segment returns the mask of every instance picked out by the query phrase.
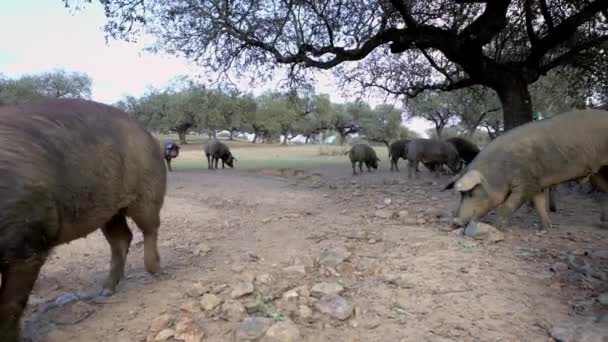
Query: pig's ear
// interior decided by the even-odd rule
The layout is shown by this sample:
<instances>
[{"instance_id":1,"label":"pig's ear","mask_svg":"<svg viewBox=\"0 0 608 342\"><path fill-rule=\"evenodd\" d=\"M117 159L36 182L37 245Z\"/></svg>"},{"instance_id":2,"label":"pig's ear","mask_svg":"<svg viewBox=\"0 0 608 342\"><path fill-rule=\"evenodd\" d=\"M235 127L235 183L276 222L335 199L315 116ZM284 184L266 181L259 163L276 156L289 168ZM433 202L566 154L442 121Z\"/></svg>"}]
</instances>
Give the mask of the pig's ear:
<instances>
[{"instance_id":1,"label":"pig's ear","mask_svg":"<svg viewBox=\"0 0 608 342\"><path fill-rule=\"evenodd\" d=\"M479 171L475 170L472 170L465 173L460 179L455 182L453 186L456 191L460 192L464 192L472 190L473 188L482 183L483 177Z\"/></svg>"}]
</instances>

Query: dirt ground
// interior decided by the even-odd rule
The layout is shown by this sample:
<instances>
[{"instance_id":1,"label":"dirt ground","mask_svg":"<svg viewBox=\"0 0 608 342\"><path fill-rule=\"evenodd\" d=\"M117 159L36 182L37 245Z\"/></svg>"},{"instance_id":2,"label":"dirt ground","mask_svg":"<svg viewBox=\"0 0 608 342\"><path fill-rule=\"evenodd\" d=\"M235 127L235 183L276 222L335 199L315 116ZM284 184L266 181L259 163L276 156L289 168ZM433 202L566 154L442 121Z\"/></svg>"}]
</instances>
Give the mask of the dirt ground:
<instances>
[{"instance_id":1,"label":"dirt ground","mask_svg":"<svg viewBox=\"0 0 608 342\"><path fill-rule=\"evenodd\" d=\"M608 231L594 227L599 218L599 208L591 196L564 188L558 192L558 213L551 214L557 229L538 235L539 218L525 206L514 215L502 241L495 243L475 240L449 229L450 216L458 201L456 193L439 191L448 176L437 180L423 170L418 180L407 180L404 162L400 173L388 172L388 161L375 173L352 177L347 161L308 169L231 169L210 171L205 168L176 168L169 176L169 184L160 231L161 275L148 275L143 268L142 235L131 222L134 238L128 258L125 277L112 297L81 300L58 306L50 304L59 296L73 293L81 295L98 291L109 269L110 250L100 231L57 249L42 270L24 318L24 335L34 341L154 341L159 331L174 332L178 320L188 315L204 341L233 341L244 336L241 321L246 317L270 317L270 323L290 321L293 341L550 341L560 327L569 334L599 331L596 338L608 329L608 311L597 298L608 291ZM345 319L334 318L319 309L319 294L312 289L318 283L340 284L343 290L336 290L352 310ZM199 301L210 293L224 303L205 311ZM287 335L267 341L290 341ZM244 287L243 296L234 293L235 288ZM484 220L493 223L492 214Z\"/></svg>"}]
</instances>

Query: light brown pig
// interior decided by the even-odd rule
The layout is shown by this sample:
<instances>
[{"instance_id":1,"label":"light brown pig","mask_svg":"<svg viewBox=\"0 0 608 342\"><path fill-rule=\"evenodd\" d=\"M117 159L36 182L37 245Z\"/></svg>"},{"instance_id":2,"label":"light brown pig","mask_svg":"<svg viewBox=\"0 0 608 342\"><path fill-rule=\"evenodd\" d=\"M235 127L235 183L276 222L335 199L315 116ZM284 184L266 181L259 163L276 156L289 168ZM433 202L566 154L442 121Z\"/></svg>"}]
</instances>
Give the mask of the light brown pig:
<instances>
[{"instance_id":1,"label":"light brown pig","mask_svg":"<svg viewBox=\"0 0 608 342\"><path fill-rule=\"evenodd\" d=\"M550 228L551 224L547 210L547 188L571 180L580 179L597 173L601 167L608 164L608 111L596 110L584 110L565 113L552 118L525 124L503 134L493 141L480 153L464 171L457 175L446 185L445 189L453 188L461 194L461 199L457 213L456 221L464 224L483 216L500 205L499 226L504 226L511 214L527 201L532 200L542 220L542 229ZM606 222L608 207L604 201L602 205L602 221Z\"/></svg>"}]
</instances>

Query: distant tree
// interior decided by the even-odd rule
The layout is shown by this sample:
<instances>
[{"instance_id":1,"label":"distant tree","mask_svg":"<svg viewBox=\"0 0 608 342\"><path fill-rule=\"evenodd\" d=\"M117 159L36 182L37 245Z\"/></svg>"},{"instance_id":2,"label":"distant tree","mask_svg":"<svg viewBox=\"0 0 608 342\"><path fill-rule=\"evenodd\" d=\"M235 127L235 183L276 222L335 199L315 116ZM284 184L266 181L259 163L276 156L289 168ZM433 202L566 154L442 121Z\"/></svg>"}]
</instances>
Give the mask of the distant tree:
<instances>
[{"instance_id":1,"label":"distant tree","mask_svg":"<svg viewBox=\"0 0 608 342\"><path fill-rule=\"evenodd\" d=\"M5 77L0 77L0 104L22 103L27 102L44 97L61 98L83 98L90 99L92 91L92 81L91 77L84 73L76 72L68 72L59 68L58 70L32 75L26 75L16 79L9 79Z\"/></svg>"},{"instance_id":2,"label":"distant tree","mask_svg":"<svg viewBox=\"0 0 608 342\"><path fill-rule=\"evenodd\" d=\"M448 92L437 92L425 91L414 98L407 101L408 114L405 116L409 119L415 117L419 117L429 121L434 124L435 134L437 137L441 137L443 129L447 126L456 122L459 115L458 111L459 109L456 103L456 94Z\"/></svg>"},{"instance_id":3,"label":"distant tree","mask_svg":"<svg viewBox=\"0 0 608 342\"><path fill-rule=\"evenodd\" d=\"M401 127L401 111L392 105L384 104L376 106L373 110L366 113L361 119L361 131L369 141L382 142L388 147L392 140L397 140L402 132Z\"/></svg>"}]
</instances>

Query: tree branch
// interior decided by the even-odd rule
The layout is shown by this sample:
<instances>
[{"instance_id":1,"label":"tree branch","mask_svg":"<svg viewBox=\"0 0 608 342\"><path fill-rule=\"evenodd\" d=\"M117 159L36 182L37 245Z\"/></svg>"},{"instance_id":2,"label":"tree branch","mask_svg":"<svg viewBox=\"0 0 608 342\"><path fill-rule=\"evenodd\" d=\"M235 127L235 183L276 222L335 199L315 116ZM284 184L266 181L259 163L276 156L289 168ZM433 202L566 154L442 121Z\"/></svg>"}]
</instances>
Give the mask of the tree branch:
<instances>
[{"instance_id":1,"label":"tree branch","mask_svg":"<svg viewBox=\"0 0 608 342\"><path fill-rule=\"evenodd\" d=\"M417 24L410 11L403 0L390 0L391 3L396 10L400 13L408 27L413 29L417 27Z\"/></svg>"},{"instance_id":2,"label":"tree branch","mask_svg":"<svg viewBox=\"0 0 608 342\"><path fill-rule=\"evenodd\" d=\"M532 19L533 21L533 14L532 10L531 5L532 0L524 0L525 23L526 28L526 32L530 41L530 42L533 47L536 43L537 39L537 37L534 31L533 26Z\"/></svg>"},{"instance_id":3,"label":"tree branch","mask_svg":"<svg viewBox=\"0 0 608 342\"><path fill-rule=\"evenodd\" d=\"M420 49L420 50L430 64L439 72L444 75L449 82L452 83L453 81L449 74L435 62L433 58L427 53L425 49Z\"/></svg>"},{"instance_id":4,"label":"tree branch","mask_svg":"<svg viewBox=\"0 0 608 342\"><path fill-rule=\"evenodd\" d=\"M536 66L540 63L545 54L576 32L577 28L599 12L608 9L608 1L604 0L596 0L585 7L577 13L564 20L544 37L538 40L536 45L532 46L530 54L526 60L526 64L531 67Z\"/></svg>"},{"instance_id":5,"label":"tree branch","mask_svg":"<svg viewBox=\"0 0 608 342\"><path fill-rule=\"evenodd\" d=\"M549 12L546 0L539 0L540 4L541 12L547 24L549 31L551 31L554 29L554 25L553 20Z\"/></svg>"},{"instance_id":6,"label":"tree branch","mask_svg":"<svg viewBox=\"0 0 608 342\"><path fill-rule=\"evenodd\" d=\"M489 43L496 34L506 27L507 23L506 13L511 0L476 1L475 1L456 0L457 3L487 3L484 12L479 17L466 27L463 30L459 36L462 37L466 37L480 47Z\"/></svg>"},{"instance_id":7,"label":"tree branch","mask_svg":"<svg viewBox=\"0 0 608 342\"><path fill-rule=\"evenodd\" d=\"M557 57L545 64L540 67L540 74L546 74L550 70L558 66L570 64L574 62L578 59L580 53L588 49L592 48L601 44L604 42L608 41L608 35L604 35L578 45L572 48L567 52Z\"/></svg>"}]
</instances>

